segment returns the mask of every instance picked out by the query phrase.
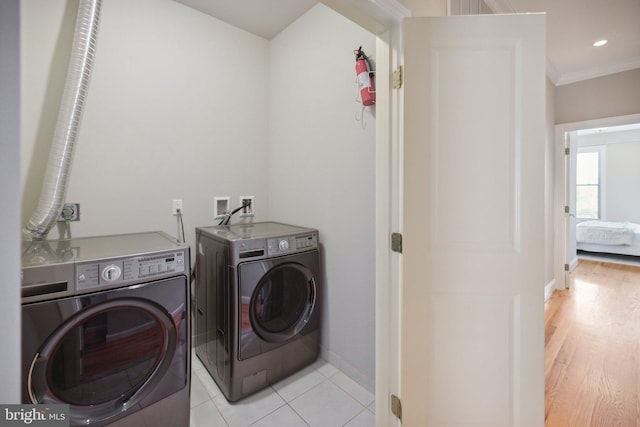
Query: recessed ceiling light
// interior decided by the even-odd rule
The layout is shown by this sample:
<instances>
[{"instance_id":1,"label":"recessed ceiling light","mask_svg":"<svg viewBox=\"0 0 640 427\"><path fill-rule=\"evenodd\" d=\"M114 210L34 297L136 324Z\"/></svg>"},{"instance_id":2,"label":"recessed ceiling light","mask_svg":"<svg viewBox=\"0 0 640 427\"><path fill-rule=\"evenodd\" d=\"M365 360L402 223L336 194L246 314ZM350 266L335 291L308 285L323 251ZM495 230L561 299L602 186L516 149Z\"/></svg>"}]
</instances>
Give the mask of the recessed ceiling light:
<instances>
[{"instance_id":1,"label":"recessed ceiling light","mask_svg":"<svg viewBox=\"0 0 640 427\"><path fill-rule=\"evenodd\" d=\"M596 47L605 46L603 45L607 44L607 40L605 39L601 40L600 40L593 43L593 46Z\"/></svg>"}]
</instances>

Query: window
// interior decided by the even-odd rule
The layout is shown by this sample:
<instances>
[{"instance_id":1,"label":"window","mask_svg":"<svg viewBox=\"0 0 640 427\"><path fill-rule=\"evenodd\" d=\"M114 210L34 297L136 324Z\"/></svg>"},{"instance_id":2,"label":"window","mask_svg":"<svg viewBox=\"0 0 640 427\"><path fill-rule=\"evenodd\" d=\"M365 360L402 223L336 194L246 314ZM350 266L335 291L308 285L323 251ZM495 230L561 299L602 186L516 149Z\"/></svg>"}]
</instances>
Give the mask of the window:
<instances>
[{"instance_id":1,"label":"window","mask_svg":"<svg viewBox=\"0 0 640 427\"><path fill-rule=\"evenodd\" d=\"M602 162L604 147L586 147L578 150L577 156L576 177L576 214L577 218L586 219L602 219Z\"/></svg>"}]
</instances>

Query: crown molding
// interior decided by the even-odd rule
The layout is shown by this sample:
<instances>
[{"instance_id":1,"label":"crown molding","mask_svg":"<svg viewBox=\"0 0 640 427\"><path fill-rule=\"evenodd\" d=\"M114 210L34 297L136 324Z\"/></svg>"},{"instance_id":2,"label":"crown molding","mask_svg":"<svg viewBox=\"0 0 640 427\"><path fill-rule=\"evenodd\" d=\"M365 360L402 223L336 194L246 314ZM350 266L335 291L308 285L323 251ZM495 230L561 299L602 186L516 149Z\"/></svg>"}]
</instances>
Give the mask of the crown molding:
<instances>
[{"instance_id":1,"label":"crown molding","mask_svg":"<svg viewBox=\"0 0 640 427\"><path fill-rule=\"evenodd\" d=\"M598 67L567 74L561 75L554 83L558 86L569 84L613 74L640 68L640 56L631 60L608 65L603 67Z\"/></svg>"}]
</instances>

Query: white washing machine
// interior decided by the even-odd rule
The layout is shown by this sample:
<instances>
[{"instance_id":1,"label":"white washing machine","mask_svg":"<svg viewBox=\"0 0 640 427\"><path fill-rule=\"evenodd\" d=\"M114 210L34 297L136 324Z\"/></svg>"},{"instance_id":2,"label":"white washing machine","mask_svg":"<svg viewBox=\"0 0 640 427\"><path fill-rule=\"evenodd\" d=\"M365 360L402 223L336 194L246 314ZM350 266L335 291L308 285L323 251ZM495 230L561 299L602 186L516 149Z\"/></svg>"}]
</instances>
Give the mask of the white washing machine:
<instances>
[{"instance_id":1,"label":"white washing machine","mask_svg":"<svg viewBox=\"0 0 640 427\"><path fill-rule=\"evenodd\" d=\"M321 290L318 230L272 222L196 228L197 252L195 288L195 352L228 400L235 401L257 391L314 362L318 358L320 341L320 312Z\"/></svg>"},{"instance_id":2,"label":"white washing machine","mask_svg":"<svg viewBox=\"0 0 640 427\"><path fill-rule=\"evenodd\" d=\"M22 264L22 402L29 404L69 404L70 425L129 427L188 426L190 414L190 273L189 248L164 233L146 233L33 242L24 248Z\"/></svg>"}]
</instances>

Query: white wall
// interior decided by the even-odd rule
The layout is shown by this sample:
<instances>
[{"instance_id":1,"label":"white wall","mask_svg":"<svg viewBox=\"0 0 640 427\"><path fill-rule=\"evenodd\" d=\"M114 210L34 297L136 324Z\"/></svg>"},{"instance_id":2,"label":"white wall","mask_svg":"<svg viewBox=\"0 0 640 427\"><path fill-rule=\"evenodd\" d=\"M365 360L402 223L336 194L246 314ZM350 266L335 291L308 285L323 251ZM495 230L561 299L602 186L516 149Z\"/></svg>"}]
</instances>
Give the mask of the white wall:
<instances>
[{"instance_id":1,"label":"white wall","mask_svg":"<svg viewBox=\"0 0 640 427\"><path fill-rule=\"evenodd\" d=\"M629 131L578 136L578 146L604 145L606 150L604 170L605 176L605 186L603 190L605 194L604 219L610 221L627 221L640 223L640 198L636 196L640 187L640 167L638 167L638 159L640 159L640 130L631 130Z\"/></svg>"},{"instance_id":2,"label":"white wall","mask_svg":"<svg viewBox=\"0 0 640 427\"><path fill-rule=\"evenodd\" d=\"M185 231L189 243L193 244L195 226L213 225L213 196L231 196L232 207L239 203L238 196L255 195L256 220L268 219L267 202L268 98L269 42L170 0L111 0L103 3L94 69L81 127L66 200L80 203L81 220L72 226L73 237L158 230L177 236L177 220L171 215L172 199L183 198ZM65 75L69 48L77 5L74 1L56 0L49 1L23 0L24 68L23 173L25 184L23 222L31 215L36 204ZM49 238L58 238L61 234L54 228Z\"/></svg>"},{"instance_id":3,"label":"white wall","mask_svg":"<svg viewBox=\"0 0 640 427\"><path fill-rule=\"evenodd\" d=\"M0 258L0 284L1 288L0 309L0 322L2 326L2 345L0 351L0 404L20 403L20 328L16 326L20 324L20 234L19 230L20 218L20 187L19 183L20 175L20 117L19 113L20 97L19 85L20 79L20 0L2 0L0 4L0 154L0 192L3 202L3 207L0 211L0 246L2 254Z\"/></svg>"},{"instance_id":4,"label":"white wall","mask_svg":"<svg viewBox=\"0 0 640 427\"><path fill-rule=\"evenodd\" d=\"M640 169L638 166L638 159L640 159L640 139L632 143L621 143L608 145L606 157L607 165L606 167L607 179L606 183L607 219L613 221L627 221L640 223L640 197L638 197L638 190L640 187Z\"/></svg>"},{"instance_id":5,"label":"white wall","mask_svg":"<svg viewBox=\"0 0 640 427\"><path fill-rule=\"evenodd\" d=\"M375 264L375 120L370 111L366 111L364 124L355 120L363 108L356 100L357 91L353 50L361 46L369 56L375 51L375 37L320 3L271 41L269 162L270 196L269 204L272 218L319 229L322 246L325 277L325 297L322 340L325 357L363 385L373 390L375 342Z\"/></svg>"},{"instance_id":6,"label":"white wall","mask_svg":"<svg viewBox=\"0 0 640 427\"><path fill-rule=\"evenodd\" d=\"M319 228L320 232L327 290L324 308L323 356L372 391L374 379L374 329L375 277L374 252L375 116L366 111L364 124L354 117L363 113L356 100L357 90L353 50L361 45L368 54L375 52L375 37L321 4L270 42L169 0L111 0L103 2L94 71L79 136L66 201L81 203L81 221L72 224L73 237L158 230L177 235L176 219L171 214L172 198L184 199L186 240L194 247L194 226L212 225L213 196L231 196L233 206L241 195L255 195L256 221L274 220ZM23 152L23 224L36 206L66 70L78 3L70 0L23 0ZM60 238L60 231L55 228L48 237Z\"/></svg>"}]
</instances>

